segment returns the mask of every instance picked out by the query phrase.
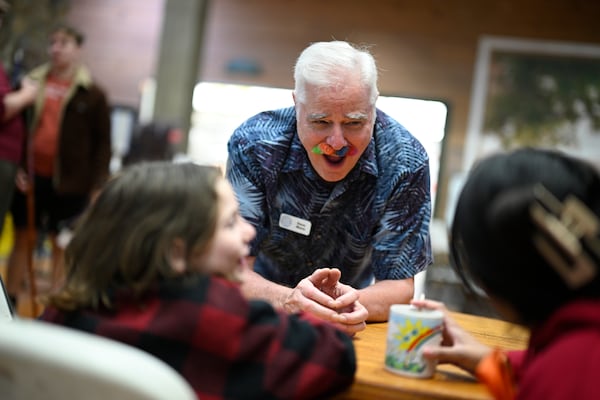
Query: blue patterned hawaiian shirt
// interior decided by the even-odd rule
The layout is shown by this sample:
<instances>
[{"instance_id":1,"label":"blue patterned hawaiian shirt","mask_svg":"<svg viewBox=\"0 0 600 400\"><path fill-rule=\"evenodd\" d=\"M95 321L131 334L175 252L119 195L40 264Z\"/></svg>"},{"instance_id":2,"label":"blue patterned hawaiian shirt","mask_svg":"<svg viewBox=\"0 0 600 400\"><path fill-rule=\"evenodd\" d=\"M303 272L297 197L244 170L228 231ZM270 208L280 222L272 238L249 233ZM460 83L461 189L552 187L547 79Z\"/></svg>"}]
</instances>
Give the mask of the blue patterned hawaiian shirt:
<instances>
[{"instance_id":1,"label":"blue patterned hawaiian shirt","mask_svg":"<svg viewBox=\"0 0 600 400\"><path fill-rule=\"evenodd\" d=\"M426 268L432 261L429 227L431 212L429 161L427 154L420 142L395 120L378 110L372 140L354 168L344 179L338 182L325 182L315 172L297 135L295 109L292 107L261 113L249 119L236 129L228 143L229 155L226 174L233 187L240 204L240 213L256 228L257 234L252 244L251 254L256 257L254 270L269 280L292 287L320 267L336 267L342 271L342 282L359 289L368 285L372 280L405 279ZM280 221L282 214L295 217L305 225L301 231L284 229L286 216Z\"/></svg>"}]
</instances>

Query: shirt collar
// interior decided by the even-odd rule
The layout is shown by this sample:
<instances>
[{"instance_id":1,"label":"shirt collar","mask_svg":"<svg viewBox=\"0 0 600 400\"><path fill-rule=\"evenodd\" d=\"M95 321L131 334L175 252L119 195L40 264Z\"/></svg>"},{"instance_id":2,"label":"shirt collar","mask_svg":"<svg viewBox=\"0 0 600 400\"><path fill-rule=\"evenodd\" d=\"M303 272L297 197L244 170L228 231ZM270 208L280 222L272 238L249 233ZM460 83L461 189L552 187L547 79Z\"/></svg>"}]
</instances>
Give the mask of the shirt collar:
<instances>
[{"instance_id":1,"label":"shirt collar","mask_svg":"<svg viewBox=\"0 0 600 400\"><path fill-rule=\"evenodd\" d=\"M73 84L81 86L85 88L89 88L93 84L93 80L90 71L85 66L80 64L77 69L73 78ZM29 75L32 79L37 80L45 80L46 75L49 73L51 65L47 63L34 69Z\"/></svg>"}]
</instances>

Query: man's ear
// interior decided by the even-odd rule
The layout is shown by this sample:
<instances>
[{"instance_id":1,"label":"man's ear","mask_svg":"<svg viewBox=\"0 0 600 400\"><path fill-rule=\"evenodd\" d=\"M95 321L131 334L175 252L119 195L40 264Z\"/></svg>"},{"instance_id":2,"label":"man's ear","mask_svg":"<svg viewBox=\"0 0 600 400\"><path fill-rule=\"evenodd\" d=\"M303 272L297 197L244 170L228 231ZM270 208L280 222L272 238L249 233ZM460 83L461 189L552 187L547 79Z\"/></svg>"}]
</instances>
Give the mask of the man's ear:
<instances>
[{"instance_id":1,"label":"man's ear","mask_svg":"<svg viewBox=\"0 0 600 400\"><path fill-rule=\"evenodd\" d=\"M176 274L182 274L186 271L187 267L186 250L186 246L184 240L180 238L175 238L172 242L169 251L168 256L168 260L171 267Z\"/></svg>"},{"instance_id":2,"label":"man's ear","mask_svg":"<svg viewBox=\"0 0 600 400\"><path fill-rule=\"evenodd\" d=\"M292 92L292 96L294 104L295 106L296 104L296 96L294 91Z\"/></svg>"}]
</instances>

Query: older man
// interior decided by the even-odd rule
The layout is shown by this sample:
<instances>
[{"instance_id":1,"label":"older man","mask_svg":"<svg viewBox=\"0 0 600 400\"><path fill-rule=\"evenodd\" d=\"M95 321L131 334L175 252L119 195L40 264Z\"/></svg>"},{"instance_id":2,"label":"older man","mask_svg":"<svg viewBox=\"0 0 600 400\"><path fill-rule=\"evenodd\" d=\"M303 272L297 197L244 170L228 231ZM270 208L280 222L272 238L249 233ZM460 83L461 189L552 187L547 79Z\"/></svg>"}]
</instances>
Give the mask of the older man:
<instances>
[{"instance_id":1,"label":"older man","mask_svg":"<svg viewBox=\"0 0 600 400\"><path fill-rule=\"evenodd\" d=\"M241 125L233 134L228 144L229 157L227 173L240 202L242 215L256 227L257 233L250 253L255 257L252 271L248 271L242 290L250 297L263 298L292 312L301 309L307 309L326 318L345 310L348 324L358 323L363 313L353 312L349 292L343 297L320 291L318 281L303 279L319 267L331 267L341 270L340 281L357 289L360 303L367 308L369 321L386 321L391 303L407 303L413 295L413 276L432 262L429 233L431 207L428 157L422 145L400 124L376 108L375 104L378 96L376 63L369 52L342 41L314 43L302 52L295 66L294 107L258 114Z\"/></svg>"}]
</instances>

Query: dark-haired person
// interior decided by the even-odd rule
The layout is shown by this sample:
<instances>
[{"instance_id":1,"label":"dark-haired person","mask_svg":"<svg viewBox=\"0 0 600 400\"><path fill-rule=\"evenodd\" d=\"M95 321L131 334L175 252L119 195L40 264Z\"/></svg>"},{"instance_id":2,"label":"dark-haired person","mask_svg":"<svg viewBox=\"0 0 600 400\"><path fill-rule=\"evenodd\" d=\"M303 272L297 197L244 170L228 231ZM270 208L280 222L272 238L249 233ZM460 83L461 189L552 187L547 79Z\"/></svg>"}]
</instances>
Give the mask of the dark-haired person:
<instances>
[{"instance_id":1,"label":"dark-haired person","mask_svg":"<svg viewBox=\"0 0 600 400\"><path fill-rule=\"evenodd\" d=\"M16 229L14 247L8 263L7 289L11 296L17 296L24 281L28 247L27 242L27 191L33 190L35 209L35 225L38 232L43 231L48 233L52 241L54 269L60 268L62 257L61 247L56 244L56 236L62 224L70 223L83 211L92 193L108 178L111 153L110 130L110 113L105 93L93 80L90 71L81 61L81 52L84 39L83 34L71 26L61 25L51 31L48 47L49 62L28 73L27 78L39 83L39 92L34 104L29 129L24 167L17 172L17 189L13 201L12 212Z\"/></svg>"},{"instance_id":2,"label":"dark-haired person","mask_svg":"<svg viewBox=\"0 0 600 400\"><path fill-rule=\"evenodd\" d=\"M177 147L181 141L182 137L181 131L175 126L171 124L157 121L153 121L136 127L131 137L127 152L124 156L122 162L122 166L127 166L137 162L148 161L159 161L174 160L176 155Z\"/></svg>"},{"instance_id":3,"label":"dark-haired person","mask_svg":"<svg viewBox=\"0 0 600 400\"><path fill-rule=\"evenodd\" d=\"M552 150L521 149L507 154L494 155L479 162L470 173L459 198L451 231L451 257L454 267L467 285L475 284L487 292L491 302L503 316L530 329L531 336L527 350L504 353L480 344L447 316L443 346L424 349L424 356L456 364L477 375L485 382L497 399L597 399L600 374L600 176L594 167L585 162ZM431 301L413 301L418 306L444 309L443 304Z\"/></svg>"},{"instance_id":4,"label":"dark-haired person","mask_svg":"<svg viewBox=\"0 0 600 400\"><path fill-rule=\"evenodd\" d=\"M50 299L41 319L73 328L95 333L142 349L165 361L190 382L200 399L324 399L351 385L356 367L352 339L333 325L306 313L288 314L262 301L247 301L238 287L246 268L250 242L255 234L254 228L240 216L233 190L218 168L185 163L165 162L139 162L125 169L108 182L78 223L66 251L67 278L64 287ZM353 292L352 288L339 284L336 270L320 269L309 278L329 293Z\"/></svg>"}]
</instances>

